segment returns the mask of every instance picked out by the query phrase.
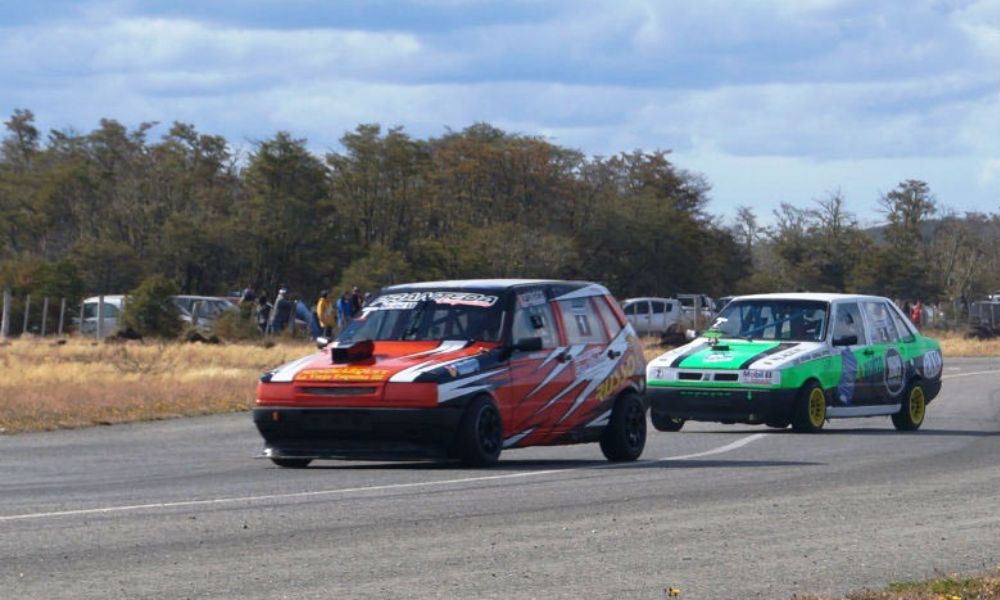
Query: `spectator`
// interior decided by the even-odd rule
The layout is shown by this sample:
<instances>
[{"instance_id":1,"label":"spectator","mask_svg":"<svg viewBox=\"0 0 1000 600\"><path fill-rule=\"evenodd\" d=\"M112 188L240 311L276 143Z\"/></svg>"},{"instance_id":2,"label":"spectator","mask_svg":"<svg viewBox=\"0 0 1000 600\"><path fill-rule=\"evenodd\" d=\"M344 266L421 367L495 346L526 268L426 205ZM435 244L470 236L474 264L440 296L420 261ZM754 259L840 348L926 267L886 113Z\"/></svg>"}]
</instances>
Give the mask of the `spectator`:
<instances>
[{"instance_id":1,"label":"spectator","mask_svg":"<svg viewBox=\"0 0 1000 600\"><path fill-rule=\"evenodd\" d=\"M337 309L338 325L342 328L346 326L353 316L351 306L349 291L345 291L338 301L337 304Z\"/></svg>"},{"instance_id":2,"label":"spectator","mask_svg":"<svg viewBox=\"0 0 1000 600\"><path fill-rule=\"evenodd\" d=\"M267 333L268 325L273 307L268 301L266 294L262 293L257 299L256 318L258 328L261 334Z\"/></svg>"},{"instance_id":3,"label":"spectator","mask_svg":"<svg viewBox=\"0 0 1000 600\"><path fill-rule=\"evenodd\" d=\"M371 298L371 292L366 291L363 295L363 306L367 306Z\"/></svg>"},{"instance_id":4,"label":"spectator","mask_svg":"<svg viewBox=\"0 0 1000 600\"><path fill-rule=\"evenodd\" d=\"M288 297L288 290L285 288L280 288L274 304L273 315L271 323L270 333L278 333L284 330L288 326L294 306L293 302Z\"/></svg>"},{"instance_id":5,"label":"spectator","mask_svg":"<svg viewBox=\"0 0 1000 600\"><path fill-rule=\"evenodd\" d=\"M363 306L363 302L362 297L357 286L353 286L352 291L350 298L351 306L351 315L352 317L358 314Z\"/></svg>"},{"instance_id":6,"label":"spectator","mask_svg":"<svg viewBox=\"0 0 1000 600\"><path fill-rule=\"evenodd\" d=\"M921 326L923 307L920 300L918 298L911 311L910 317L913 324L919 328Z\"/></svg>"},{"instance_id":7,"label":"spectator","mask_svg":"<svg viewBox=\"0 0 1000 600\"><path fill-rule=\"evenodd\" d=\"M253 303L255 299L255 295L252 289L248 287L243 290L241 294L240 299L238 304L242 305L246 303Z\"/></svg>"},{"instance_id":8,"label":"spectator","mask_svg":"<svg viewBox=\"0 0 1000 600\"><path fill-rule=\"evenodd\" d=\"M329 294L327 290L322 290L316 305L316 312L322 335L328 338L332 336L333 330L337 323L336 308L334 304L328 297Z\"/></svg>"}]
</instances>

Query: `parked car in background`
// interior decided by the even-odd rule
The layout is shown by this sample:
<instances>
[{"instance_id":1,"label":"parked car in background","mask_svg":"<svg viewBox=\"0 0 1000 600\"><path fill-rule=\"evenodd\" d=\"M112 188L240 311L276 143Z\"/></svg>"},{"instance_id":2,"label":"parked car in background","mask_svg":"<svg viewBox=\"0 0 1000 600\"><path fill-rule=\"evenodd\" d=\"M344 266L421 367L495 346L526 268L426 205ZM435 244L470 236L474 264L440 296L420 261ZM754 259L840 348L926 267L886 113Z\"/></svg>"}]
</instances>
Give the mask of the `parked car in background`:
<instances>
[{"instance_id":1,"label":"parked car in background","mask_svg":"<svg viewBox=\"0 0 1000 600\"><path fill-rule=\"evenodd\" d=\"M921 334L893 302L883 297L856 295L795 293L742 296L734 298L700 339L652 359L647 369L647 389L653 426L662 431L676 431L688 420L762 424L781 429L791 425L798 432L819 432L829 418L890 416L897 430L914 431L922 425L928 404L940 392L943 363L939 342Z\"/></svg>"},{"instance_id":2,"label":"parked car in background","mask_svg":"<svg viewBox=\"0 0 1000 600\"><path fill-rule=\"evenodd\" d=\"M105 295L103 302L103 319L101 323L101 336L110 336L118 332L120 325L125 296L120 294ZM100 302L100 296L94 296L84 299L82 310L82 318L75 319L79 333L86 335L96 335L98 326L98 310Z\"/></svg>"},{"instance_id":3,"label":"parked car in background","mask_svg":"<svg viewBox=\"0 0 1000 600\"><path fill-rule=\"evenodd\" d=\"M639 335L649 336L658 335L662 336L676 334L682 334L685 329L691 325L683 311L680 302L676 299L653 297L627 298L622 304L622 309L626 318Z\"/></svg>"},{"instance_id":4,"label":"parked car in background","mask_svg":"<svg viewBox=\"0 0 1000 600\"><path fill-rule=\"evenodd\" d=\"M180 312L182 320L201 330L210 331L213 327L215 322L224 312L236 309L236 305L227 298L209 296L187 295L177 295L172 298Z\"/></svg>"},{"instance_id":5,"label":"parked car in background","mask_svg":"<svg viewBox=\"0 0 1000 600\"><path fill-rule=\"evenodd\" d=\"M690 323L690 327L698 331L705 329L711 324L717 311L715 301L709 296L702 294L678 294L677 298L681 305L683 311Z\"/></svg>"},{"instance_id":6,"label":"parked car in background","mask_svg":"<svg viewBox=\"0 0 1000 600\"><path fill-rule=\"evenodd\" d=\"M646 406L642 396L645 361L641 345L606 288L597 284L577 281L517 280L473 280L418 283L386 287L373 297L333 343L320 339L318 352L265 373L258 384L253 419L265 443L263 456L281 467L304 468L316 459L453 458L473 466L496 463L502 450L531 446L597 442L610 461L631 461L639 458L646 440Z\"/></svg>"},{"instance_id":7,"label":"parked car in background","mask_svg":"<svg viewBox=\"0 0 1000 600\"><path fill-rule=\"evenodd\" d=\"M193 325L203 331L210 331L214 325L215 321L222 313L237 308L228 299L209 296L185 295L173 296L173 301L177 307L181 318L186 324L193 324L193 319L197 315L197 323ZM122 314L126 296L121 294L104 295L102 336L115 335L122 327ZM85 335L96 335L98 323L98 308L100 296L91 296L83 301L83 318L76 320L79 332Z\"/></svg>"}]
</instances>

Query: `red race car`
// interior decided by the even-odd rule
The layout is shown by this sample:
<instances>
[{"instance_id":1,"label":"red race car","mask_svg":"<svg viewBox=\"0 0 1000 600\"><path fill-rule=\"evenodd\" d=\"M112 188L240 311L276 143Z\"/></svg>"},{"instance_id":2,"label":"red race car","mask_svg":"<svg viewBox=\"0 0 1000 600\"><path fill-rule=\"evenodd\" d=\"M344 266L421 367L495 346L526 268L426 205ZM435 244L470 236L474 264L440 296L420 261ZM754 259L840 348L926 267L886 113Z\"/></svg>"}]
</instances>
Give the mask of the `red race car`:
<instances>
[{"instance_id":1,"label":"red race car","mask_svg":"<svg viewBox=\"0 0 1000 600\"><path fill-rule=\"evenodd\" d=\"M640 457L646 439L645 361L634 331L605 287L585 282L527 280L472 280L397 285L381 290L333 343L323 345L321 351L263 374L258 385L253 418L266 443L263 456L284 467L303 468L315 459L350 459L451 458L472 466L496 463L502 449L599 441L604 455L611 461L630 461Z\"/></svg>"}]
</instances>

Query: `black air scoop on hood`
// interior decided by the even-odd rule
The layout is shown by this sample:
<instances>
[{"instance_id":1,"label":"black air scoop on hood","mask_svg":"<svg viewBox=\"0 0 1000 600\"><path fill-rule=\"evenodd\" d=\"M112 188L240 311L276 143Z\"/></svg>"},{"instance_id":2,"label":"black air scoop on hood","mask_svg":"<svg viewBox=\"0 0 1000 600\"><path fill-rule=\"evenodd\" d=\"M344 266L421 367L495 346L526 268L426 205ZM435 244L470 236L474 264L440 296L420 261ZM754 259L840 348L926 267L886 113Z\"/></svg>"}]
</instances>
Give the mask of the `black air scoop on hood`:
<instances>
[{"instance_id":1,"label":"black air scoop on hood","mask_svg":"<svg viewBox=\"0 0 1000 600\"><path fill-rule=\"evenodd\" d=\"M370 340L363 340L345 344L341 344L336 342L330 346L331 358L332 363L337 364L343 364L361 361L369 358L373 355L374 349L374 342Z\"/></svg>"}]
</instances>

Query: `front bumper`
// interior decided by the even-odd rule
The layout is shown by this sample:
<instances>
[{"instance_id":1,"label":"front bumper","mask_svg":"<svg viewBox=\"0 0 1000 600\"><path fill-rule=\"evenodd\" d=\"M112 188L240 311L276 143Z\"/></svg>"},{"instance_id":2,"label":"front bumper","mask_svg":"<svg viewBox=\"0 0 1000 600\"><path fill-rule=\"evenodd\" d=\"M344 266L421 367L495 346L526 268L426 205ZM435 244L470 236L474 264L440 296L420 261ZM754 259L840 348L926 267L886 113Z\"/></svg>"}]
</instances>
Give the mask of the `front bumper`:
<instances>
[{"instance_id":1,"label":"front bumper","mask_svg":"<svg viewBox=\"0 0 1000 600\"><path fill-rule=\"evenodd\" d=\"M705 387L663 387L647 386L647 394L652 412L665 417L699 421L741 422L754 424L769 422L791 422L798 390L786 389L713 388Z\"/></svg>"},{"instance_id":2,"label":"front bumper","mask_svg":"<svg viewBox=\"0 0 1000 600\"><path fill-rule=\"evenodd\" d=\"M409 458L441 458L449 456L465 407L448 405L434 408L398 408L386 409L364 408L318 408L258 407L253 409L253 419L265 442L264 457L273 458L349 459L374 460Z\"/></svg>"}]
</instances>

